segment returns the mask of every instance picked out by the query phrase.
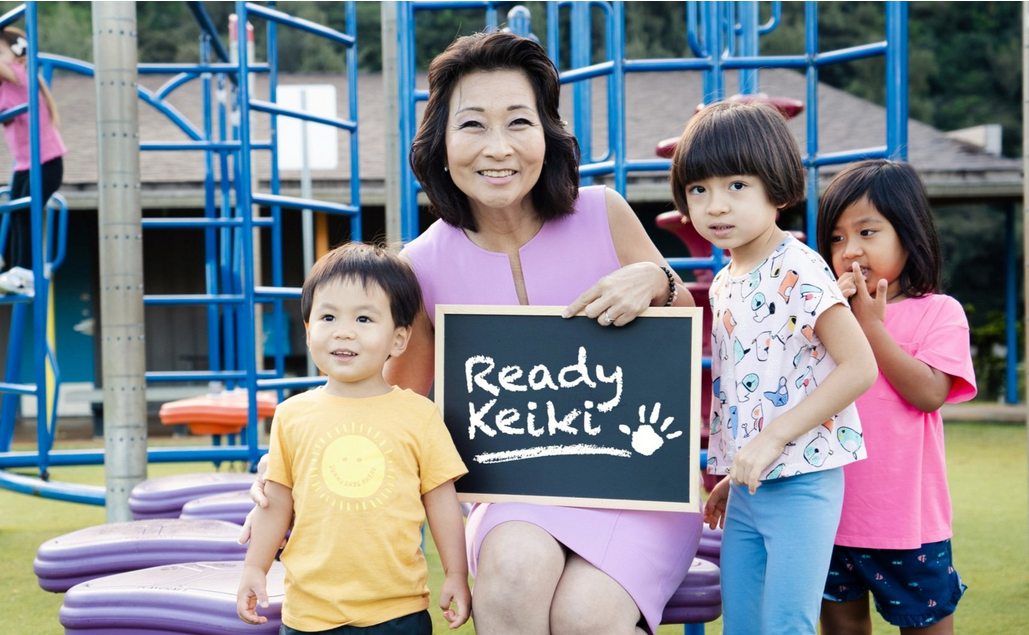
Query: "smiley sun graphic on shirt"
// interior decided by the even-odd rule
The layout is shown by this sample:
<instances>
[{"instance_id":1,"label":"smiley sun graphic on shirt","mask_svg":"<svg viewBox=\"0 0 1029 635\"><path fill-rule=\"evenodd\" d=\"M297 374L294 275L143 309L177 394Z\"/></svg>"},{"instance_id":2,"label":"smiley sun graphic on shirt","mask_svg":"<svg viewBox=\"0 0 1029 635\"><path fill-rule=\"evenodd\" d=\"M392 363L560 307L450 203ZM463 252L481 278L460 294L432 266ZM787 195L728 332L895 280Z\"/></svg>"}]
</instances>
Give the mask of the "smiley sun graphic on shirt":
<instances>
[{"instance_id":1,"label":"smiley sun graphic on shirt","mask_svg":"<svg viewBox=\"0 0 1029 635\"><path fill-rule=\"evenodd\" d=\"M348 511L362 511L374 509L386 503L393 492L395 477L391 448L382 434L363 425L350 424L337 427L320 439L317 446L312 477L314 488L319 498L331 506Z\"/></svg>"}]
</instances>

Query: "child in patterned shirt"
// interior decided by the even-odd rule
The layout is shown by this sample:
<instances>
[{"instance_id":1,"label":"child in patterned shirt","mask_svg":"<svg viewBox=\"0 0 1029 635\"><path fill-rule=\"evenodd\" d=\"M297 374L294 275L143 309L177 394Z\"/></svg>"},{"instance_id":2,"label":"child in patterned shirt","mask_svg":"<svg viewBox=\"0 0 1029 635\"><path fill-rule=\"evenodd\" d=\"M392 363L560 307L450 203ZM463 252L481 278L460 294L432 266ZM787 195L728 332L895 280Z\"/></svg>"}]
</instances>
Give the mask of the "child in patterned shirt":
<instances>
[{"instance_id":1,"label":"child in patterned shirt","mask_svg":"<svg viewBox=\"0 0 1029 635\"><path fill-rule=\"evenodd\" d=\"M853 402L873 384L877 373L872 351L829 270L819 254L776 226L779 211L804 199L804 172L796 142L778 111L762 104L736 102L711 105L692 118L678 143L672 165L672 189L677 208L704 238L731 253L732 262L716 275L711 287L713 390L708 472L728 476L713 489L705 509L706 522L724 527L720 564L725 634L814 634L843 498L843 465L865 458L860 425Z\"/></svg>"}]
</instances>

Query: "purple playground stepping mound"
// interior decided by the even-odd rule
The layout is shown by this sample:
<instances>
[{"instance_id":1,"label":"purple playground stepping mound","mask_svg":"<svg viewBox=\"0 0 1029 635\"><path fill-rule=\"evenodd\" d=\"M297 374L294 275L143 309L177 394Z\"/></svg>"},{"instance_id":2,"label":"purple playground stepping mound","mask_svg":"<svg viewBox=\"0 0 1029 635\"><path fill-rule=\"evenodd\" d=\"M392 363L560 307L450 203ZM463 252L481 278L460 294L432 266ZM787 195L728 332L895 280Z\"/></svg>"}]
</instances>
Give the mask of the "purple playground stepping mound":
<instances>
[{"instance_id":1,"label":"purple playground stepping mound","mask_svg":"<svg viewBox=\"0 0 1029 635\"><path fill-rule=\"evenodd\" d=\"M221 520L242 525L248 513L254 508L254 504L249 495L249 490L238 491L202 497L188 502L183 506L180 518L185 519L189 518L215 520Z\"/></svg>"},{"instance_id":2,"label":"purple playground stepping mound","mask_svg":"<svg viewBox=\"0 0 1029 635\"><path fill-rule=\"evenodd\" d=\"M65 635L258 635L278 633L280 625L285 570L279 562L274 562L268 576L267 588L270 606L258 612L268 618L268 622L259 626L244 623L238 618L236 610L236 593L243 568L243 562L198 562L148 568L100 578L77 585L69 590L59 613L60 622L65 628Z\"/></svg>"},{"instance_id":3,"label":"purple playground stepping mound","mask_svg":"<svg viewBox=\"0 0 1029 635\"><path fill-rule=\"evenodd\" d=\"M38 550L33 566L41 588L53 592L63 592L77 584L103 576L142 568L186 562L207 561L241 561L245 558L246 546L237 543L241 526L223 521L196 519L150 519L89 527L46 541Z\"/></svg>"},{"instance_id":4,"label":"purple playground stepping mound","mask_svg":"<svg viewBox=\"0 0 1029 635\"><path fill-rule=\"evenodd\" d=\"M720 565L720 555L722 536L722 528L711 529L705 524L703 527L697 554L697 558L709 561L716 565Z\"/></svg>"},{"instance_id":5,"label":"purple playground stepping mound","mask_svg":"<svg viewBox=\"0 0 1029 635\"><path fill-rule=\"evenodd\" d=\"M715 621L721 614L720 572L718 566L708 561L697 558L693 562L684 580L673 594L665 608L662 617L662 624L691 624Z\"/></svg>"},{"instance_id":6,"label":"purple playground stepping mound","mask_svg":"<svg viewBox=\"0 0 1029 635\"><path fill-rule=\"evenodd\" d=\"M134 519L161 518L177 518L188 501L211 495L244 490L248 490L257 477L253 474L227 473L200 473L159 477L146 480L133 488L128 503Z\"/></svg>"}]
</instances>

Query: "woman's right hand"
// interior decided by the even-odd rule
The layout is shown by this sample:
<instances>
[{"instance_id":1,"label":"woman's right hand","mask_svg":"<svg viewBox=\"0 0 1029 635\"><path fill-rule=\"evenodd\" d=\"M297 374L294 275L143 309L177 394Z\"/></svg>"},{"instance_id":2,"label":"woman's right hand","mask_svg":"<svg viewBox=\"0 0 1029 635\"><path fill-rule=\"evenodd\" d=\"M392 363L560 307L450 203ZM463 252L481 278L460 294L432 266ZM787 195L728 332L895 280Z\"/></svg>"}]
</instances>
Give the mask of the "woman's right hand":
<instances>
[{"instance_id":1,"label":"woman's right hand","mask_svg":"<svg viewBox=\"0 0 1029 635\"><path fill-rule=\"evenodd\" d=\"M268 508L269 502L264 492L265 482L264 477L267 471L268 465L268 455L264 454L259 461L256 479L250 490L250 495L256 506L263 508ZM248 513L240 533L238 540L239 544L245 544L249 542L251 533L251 526L256 507Z\"/></svg>"}]
</instances>

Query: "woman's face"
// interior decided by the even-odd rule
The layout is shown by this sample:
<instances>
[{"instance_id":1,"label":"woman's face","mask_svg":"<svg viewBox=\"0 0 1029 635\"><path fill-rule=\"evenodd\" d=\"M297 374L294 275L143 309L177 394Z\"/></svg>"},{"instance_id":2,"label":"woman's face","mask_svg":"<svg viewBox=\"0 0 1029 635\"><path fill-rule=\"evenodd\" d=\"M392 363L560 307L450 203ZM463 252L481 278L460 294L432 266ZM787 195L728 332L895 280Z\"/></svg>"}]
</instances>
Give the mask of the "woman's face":
<instances>
[{"instance_id":1,"label":"woman's face","mask_svg":"<svg viewBox=\"0 0 1029 635\"><path fill-rule=\"evenodd\" d=\"M545 139L534 90L526 75L517 69L470 73L457 81L450 99L448 125L446 134L447 166L456 186L467 195L473 213L504 209L519 208L531 210L530 192L539 179L545 155Z\"/></svg>"}]
</instances>

